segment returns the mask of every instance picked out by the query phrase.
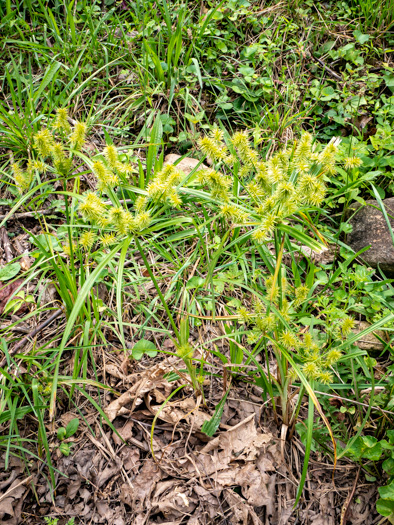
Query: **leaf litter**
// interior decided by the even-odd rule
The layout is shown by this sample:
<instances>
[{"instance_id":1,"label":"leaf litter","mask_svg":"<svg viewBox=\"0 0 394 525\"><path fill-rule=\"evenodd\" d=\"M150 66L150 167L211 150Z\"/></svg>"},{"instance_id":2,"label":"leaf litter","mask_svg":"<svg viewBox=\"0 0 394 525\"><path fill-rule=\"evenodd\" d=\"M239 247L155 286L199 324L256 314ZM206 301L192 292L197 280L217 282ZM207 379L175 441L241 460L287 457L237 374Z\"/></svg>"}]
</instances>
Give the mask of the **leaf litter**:
<instances>
[{"instance_id":1,"label":"leaf litter","mask_svg":"<svg viewBox=\"0 0 394 525\"><path fill-rule=\"evenodd\" d=\"M313 525L333 525L340 522L341 510L352 487L355 467L348 463L340 464L335 475L335 487L332 482L332 466L318 461L318 455L312 460L304 498L297 510L293 509L303 458L303 447L295 442L286 443L284 460L281 453L280 431L263 404L249 402L253 395L245 386L234 384L218 431L212 439L201 432L201 426L213 413L196 400L191 390L185 388L163 408L157 418L152 439L154 457L151 450L151 432L153 420L163 402L181 383L167 380L176 363L168 359L147 368L146 361L134 363L134 372L127 375L122 372L117 389L119 395L107 401L106 413L113 426L98 419L96 411L86 411L69 457L54 452L56 488L52 494L48 484L44 464L29 460L32 479L27 478L24 461L11 455L9 468L5 471L5 454L1 460L0 487L0 523L16 525L20 523L43 523L43 515L59 518L61 525L74 516L77 523L120 525L206 525L210 524L255 525L307 523ZM349 507L348 522L358 524L372 524L375 493L370 485L360 483ZM64 411L58 423L65 426L79 414ZM221 397L219 382L215 384L212 402ZM120 362L115 368L122 371Z\"/></svg>"}]
</instances>

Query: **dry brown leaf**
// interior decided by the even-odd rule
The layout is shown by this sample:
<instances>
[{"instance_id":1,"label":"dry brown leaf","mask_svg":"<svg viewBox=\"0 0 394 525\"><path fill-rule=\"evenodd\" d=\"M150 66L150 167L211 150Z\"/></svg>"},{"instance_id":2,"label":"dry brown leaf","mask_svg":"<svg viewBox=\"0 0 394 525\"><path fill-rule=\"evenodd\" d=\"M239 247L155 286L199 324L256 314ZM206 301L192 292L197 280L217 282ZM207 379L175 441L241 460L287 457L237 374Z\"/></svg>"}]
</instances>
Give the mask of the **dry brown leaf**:
<instances>
[{"instance_id":1,"label":"dry brown leaf","mask_svg":"<svg viewBox=\"0 0 394 525\"><path fill-rule=\"evenodd\" d=\"M140 450L135 447L124 447L118 454L123 466L124 470L127 472L131 470L136 473L140 464Z\"/></svg>"},{"instance_id":2,"label":"dry brown leaf","mask_svg":"<svg viewBox=\"0 0 394 525\"><path fill-rule=\"evenodd\" d=\"M95 483L98 488L102 487L108 480L121 471L121 467L118 465L107 465L104 469L99 471L98 474L95 478Z\"/></svg>"},{"instance_id":3,"label":"dry brown leaf","mask_svg":"<svg viewBox=\"0 0 394 525\"><path fill-rule=\"evenodd\" d=\"M6 285L6 284L0 281L0 315L2 314L6 305L9 300L15 292L23 282L22 278L17 280L11 283ZM22 313L27 310L27 305L23 304L20 309L15 313Z\"/></svg>"},{"instance_id":4,"label":"dry brown leaf","mask_svg":"<svg viewBox=\"0 0 394 525\"><path fill-rule=\"evenodd\" d=\"M123 443L122 439L126 442L128 442L133 435L132 431L134 424L134 422L129 420L124 424L121 426L114 424L116 425L114 425L117 431L112 433L112 437L116 445L120 445ZM118 435L118 433L121 437L120 439Z\"/></svg>"},{"instance_id":5,"label":"dry brown leaf","mask_svg":"<svg viewBox=\"0 0 394 525\"><path fill-rule=\"evenodd\" d=\"M120 497L121 501L122 501L133 509L133 511L139 512L144 509L145 510L151 506L150 497L151 494L154 490L157 483L162 478L162 472L153 459L149 458L145 462L139 473L132 482L132 488L127 484L123 484L121 488Z\"/></svg>"},{"instance_id":6,"label":"dry brown leaf","mask_svg":"<svg viewBox=\"0 0 394 525\"><path fill-rule=\"evenodd\" d=\"M263 525L261 521L255 512L254 509L243 500L240 495L233 491L226 489L224 493L225 498L229 506L231 511L229 515L231 525Z\"/></svg>"},{"instance_id":7,"label":"dry brown leaf","mask_svg":"<svg viewBox=\"0 0 394 525\"><path fill-rule=\"evenodd\" d=\"M166 405L161 411L158 418L172 424L176 424L182 420L186 420L188 424L193 424L194 430L199 430L205 421L211 419L210 415L199 410L198 410L195 399L191 398L187 398L180 401L173 405ZM160 410L160 406L152 406L149 399L147 404L150 411L155 415ZM156 401L160 403L164 402L166 398L156 397ZM155 390L152 394L156 394Z\"/></svg>"},{"instance_id":8,"label":"dry brown leaf","mask_svg":"<svg viewBox=\"0 0 394 525\"><path fill-rule=\"evenodd\" d=\"M275 506L272 477L275 481L275 474L269 473L275 471L281 460L280 450L278 444L279 440L275 440L271 434L262 432L256 428L255 418L253 414L239 424L220 434L201 449L199 453L194 455L194 461L180 461L179 466L186 467L190 476L209 478L213 487L222 489L235 486L240 487L242 495L247 503L253 507L267 507L267 514L272 514L272 510Z\"/></svg>"},{"instance_id":9,"label":"dry brown leaf","mask_svg":"<svg viewBox=\"0 0 394 525\"><path fill-rule=\"evenodd\" d=\"M161 512L167 520L174 520L193 513L198 504L198 498L192 496L192 487L187 487L182 483L175 479L158 483L155 491L152 497L152 510L154 513Z\"/></svg>"},{"instance_id":10,"label":"dry brown leaf","mask_svg":"<svg viewBox=\"0 0 394 525\"><path fill-rule=\"evenodd\" d=\"M4 471L5 464L3 458L0 459L0 481L1 485L0 494L0 522L9 525L16 525L21 522L22 505L24 500L28 493L28 485L30 478L25 477L23 464L17 457L11 457L9 463L9 471Z\"/></svg>"},{"instance_id":11,"label":"dry brown leaf","mask_svg":"<svg viewBox=\"0 0 394 525\"><path fill-rule=\"evenodd\" d=\"M125 378L125 374L123 372L118 366L111 364L106 364L105 367L105 373L106 373L118 379L123 379Z\"/></svg>"},{"instance_id":12,"label":"dry brown leaf","mask_svg":"<svg viewBox=\"0 0 394 525\"><path fill-rule=\"evenodd\" d=\"M143 402L143 398L146 393L159 388L163 391L164 398L167 398L171 391L177 385L174 383L169 383L163 376L170 371L170 370L159 364L148 371L144 375L139 374L136 382L124 393L118 398L113 401L106 407L105 412L111 422L119 415L130 415L134 410L138 406ZM131 382L133 381L133 376L128 376ZM126 408L127 405L131 405L130 408Z\"/></svg>"}]
</instances>

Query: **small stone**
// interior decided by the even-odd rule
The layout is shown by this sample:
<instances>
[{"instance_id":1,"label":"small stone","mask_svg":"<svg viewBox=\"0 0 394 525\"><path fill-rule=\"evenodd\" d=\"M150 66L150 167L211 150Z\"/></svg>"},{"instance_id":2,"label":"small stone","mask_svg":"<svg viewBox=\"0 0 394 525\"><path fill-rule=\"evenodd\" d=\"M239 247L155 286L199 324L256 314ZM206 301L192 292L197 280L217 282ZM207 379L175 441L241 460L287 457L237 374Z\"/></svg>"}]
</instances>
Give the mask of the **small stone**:
<instances>
[{"instance_id":1,"label":"small stone","mask_svg":"<svg viewBox=\"0 0 394 525\"><path fill-rule=\"evenodd\" d=\"M197 159L186 157L179 162L176 166L176 168L185 173L188 174L200 164L199 169L207 168L208 167ZM180 155L172 154L167 154L164 160L164 165L171 164L175 164L181 157Z\"/></svg>"},{"instance_id":2,"label":"small stone","mask_svg":"<svg viewBox=\"0 0 394 525\"><path fill-rule=\"evenodd\" d=\"M385 219L376 200L366 200L367 205L362 207L359 203L352 206L352 212L357 211L349 221L353 229L346 239L348 244L356 253L363 248L370 245L370 248L361 255L362 259L369 265L375 268L379 267L385 272L394 273L394 248L390 232ZM394 230L394 198L389 198L382 201L385 207L392 227Z\"/></svg>"},{"instance_id":3,"label":"small stone","mask_svg":"<svg viewBox=\"0 0 394 525\"><path fill-rule=\"evenodd\" d=\"M359 348L363 350L379 352L383 350L385 346L374 334L378 335L380 337L384 340L386 340L385 333L381 330L377 330L364 336L355 343ZM371 326L369 322L363 321L358 321L353 329L353 333L357 334L361 332Z\"/></svg>"}]
</instances>

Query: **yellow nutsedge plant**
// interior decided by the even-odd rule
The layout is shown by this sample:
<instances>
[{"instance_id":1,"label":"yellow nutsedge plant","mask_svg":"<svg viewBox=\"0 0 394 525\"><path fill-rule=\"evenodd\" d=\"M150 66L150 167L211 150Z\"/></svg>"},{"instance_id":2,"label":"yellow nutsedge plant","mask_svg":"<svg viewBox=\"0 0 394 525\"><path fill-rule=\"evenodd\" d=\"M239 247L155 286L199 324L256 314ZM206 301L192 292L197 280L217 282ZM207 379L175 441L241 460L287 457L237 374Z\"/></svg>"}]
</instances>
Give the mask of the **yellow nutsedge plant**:
<instances>
[{"instance_id":1,"label":"yellow nutsedge plant","mask_svg":"<svg viewBox=\"0 0 394 525\"><path fill-rule=\"evenodd\" d=\"M51 155L54 143L54 137L48 129L42 129L34 135L34 146L38 151L41 156L45 158Z\"/></svg>"},{"instance_id":2,"label":"yellow nutsedge plant","mask_svg":"<svg viewBox=\"0 0 394 525\"><path fill-rule=\"evenodd\" d=\"M147 196L146 200L140 199L138 203L139 209L143 210L142 203L145 202L145 207L150 202L157 204L165 202L172 207L179 207L182 202L178 192L177 187L181 180L183 175L173 164L166 164L153 178L149 183L147 187Z\"/></svg>"},{"instance_id":3,"label":"yellow nutsedge plant","mask_svg":"<svg viewBox=\"0 0 394 525\"><path fill-rule=\"evenodd\" d=\"M73 148L77 150L81 149L85 142L85 138L87 130L87 125L84 123L80 122L76 122L71 135L70 138L70 142Z\"/></svg>"},{"instance_id":4,"label":"yellow nutsedge plant","mask_svg":"<svg viewBox=\"0 0 394 525\"><path fill-rule=\"evenodd\" d=\"M83 249L87 251L91 249L93 246L96 240L96 236L94 232L90 231L85 231L87 232L82 233L79 240L79 244L83 247Z\"/></svg>"},{"instance_id":5,"label":"yellow nutsedge plant","mask_svg":"<svg viewBox=\"0 0 394 525\"><path fill-rule=\"evenodd\" d=\"M55 130L62 131L68 135L71 131L71 127L68 121L68 114L67 109L63 108L58 108L56 114L56 118L53 126Z\"/></svg>"},{"instance_id":6,"label":"yellow nutsedge plant","mask_svg":"<svg viewBox=\"0 0 394 525\"><path fill-rule=\"evenodd\" d=\"M18 190L21 194L25 192L30 186L32 180L32 176L31 171L23 171L20 167L18 163L11 164L12 173L14 178L15 184Z\"/></svg>"}]
</instances>

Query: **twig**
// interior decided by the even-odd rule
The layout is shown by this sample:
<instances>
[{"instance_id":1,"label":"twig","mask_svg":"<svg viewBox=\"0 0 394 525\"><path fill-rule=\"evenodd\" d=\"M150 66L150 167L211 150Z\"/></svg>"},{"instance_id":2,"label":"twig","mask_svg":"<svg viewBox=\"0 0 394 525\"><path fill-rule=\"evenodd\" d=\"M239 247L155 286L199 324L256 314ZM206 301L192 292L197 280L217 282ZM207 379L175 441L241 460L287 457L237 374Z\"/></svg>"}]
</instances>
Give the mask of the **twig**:
<instances>
[{"instance_id":1,"label":"twig","mask_svg":"<svg viewBox=\"0 0 394 525\"><path fill-rule=\"evenodd\" d=\"M354 495L359 477L361 469L361 467L360 467L357 472L355 480L352 488L342 508L340 525L346 525L347 519L347 515L349 508L350 503Z\"/></svg>"},{"instance_id":2,"label":"twig","mask_svg":"<svg viewBox=\"0 0 394 525\"><path fill-rule=\"evenodd\" d=\"M308 53L310 57L314 60L325 69L326 69L328 73L336 79L340 81L342 81L343 80L341 76L339 75L325 64L322 60L316 57L315 57L310 53Z\"/></svg>"},{"instance_id":3,"label":"twig","mask_svg":"<svg viewBox=\"0 0 394 525\"><path fill-rule=\"evenodd\" d=\"M41 215L39 216L45 215L54 214L58 213L58 211L53 209L44 209L46 210L41 210L25 212L17 213L11 215L7 214L0 215L0 220L7 218L7 220L15 220L25 218L36 218L36 215Z\"/></svg>"},{"instance_id":4,"label":"twig","mask_svg":"<svg viewBox=\"0 0 394 525\"><path fill-rule=\"evenodd\" d=\"M368 408L369 406L368 404L347 398L336 395L331 394L318 391L315 391L315 393L321 395L340 400L347 401L354 404ZM394 412L383 409L377 406L372 406L372 409L379 411L382 413L391 414L389 415L394 415ZM377 387L374 389L378 389L378 388L382 389L385 387Z\"/></svg>"},{"instance_id":5,"label":"twig","mask_svg":"<svg viewBox=\"0 0 394 525\"><path fill-rule=\"evenodd\" d=\"M16 344L14 348L9 351L9 355L10 357L16 354L19 349L29 341L29 339L33 337L38 333L49 325L53 321L63 313L63 309L58 309L47 319L30 332L29 334L24 337ZM0 363L0 368L4 367L7 362L6 355Z\"/></svg>"},{"instance_id":6,"label":"twig","mask_svg":"<svg viewBox=\"0 0 394 525\"><path fill-rule=\"evenodd\" d=\"M5 325L0 325L0 331L10 329L11 331L23 333L27 334L31 331L29 330L31 329L22 327L3 324Z\"/></svg>"},{"instance_id":7,"label":"twig","mask_svg":"<svg viewBox=\"0 0 394 525\"><path fill-rule=\"evenodd\" d=\"M12 252L10 241L6 230L5 227L1 227L0 230L1 241L4 251L7 264L8 263L10 263L13 259L14 258Z\"/></svg>"}]
</instances>

